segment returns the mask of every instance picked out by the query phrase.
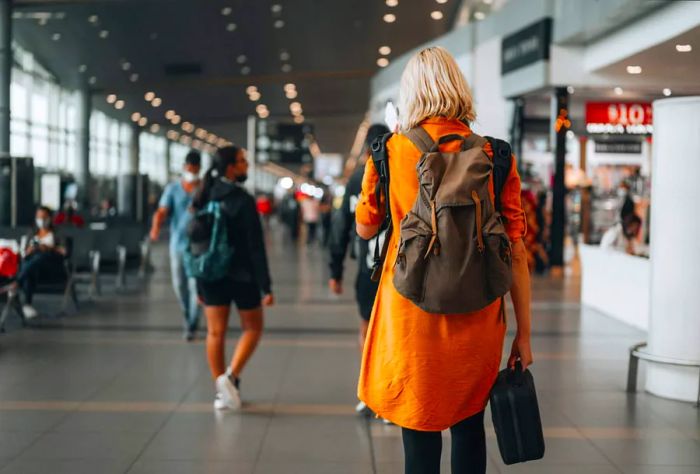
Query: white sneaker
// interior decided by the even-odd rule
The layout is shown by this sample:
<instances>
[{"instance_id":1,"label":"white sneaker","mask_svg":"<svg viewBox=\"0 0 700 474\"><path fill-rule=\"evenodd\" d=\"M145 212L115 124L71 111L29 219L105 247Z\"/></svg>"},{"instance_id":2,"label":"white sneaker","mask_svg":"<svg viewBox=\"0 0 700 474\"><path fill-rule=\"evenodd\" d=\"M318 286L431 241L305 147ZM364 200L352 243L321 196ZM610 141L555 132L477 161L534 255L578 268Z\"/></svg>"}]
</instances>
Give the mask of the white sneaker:
<instances>
[{"instance_id":1,"label":"white sneaker","mask_svg":"<svg viewBox=\"0 0 700 474\"><path fill-rule=\"evenodd\" d=\"M229 406L224 402L222 397L220 393L217 393L213 404L215 410L223 411L229 409Z\"/></svg>"},{"instance_id":2,"label":"white sneaker","mask_svg":"<svg viewBox=\"0 0 700 474\"><path fill-rule=\"evenodd\" d=\"M216 378L216 387L218 392L221 397L221 401L230 409L236 410L240 409L242 404L239 390L234 385L227 374L223 374Z\"/></svg>"},{"instance_id":3,"label":"white sneaker","mask_svg":"<svg viewBox=\"0 0 700 474\"><path fill-rule=\"evenodd\" d=\"M26 319L31 319L36 318L39 314L37 310L31 305L23 305L22 308L23 313Z\"/></svg>"},{"instance_id":4,"label":"white sneaker","mask_svg":"<svg viewBox=\"0 0 700 474\"><path fill-rule=\"evenodd\" d=\"M359 402L355 407L355 411L358 415L367 416L369 412L369 409L367 405L363 401L359 401Z\"/></svg>"}]
</instances>

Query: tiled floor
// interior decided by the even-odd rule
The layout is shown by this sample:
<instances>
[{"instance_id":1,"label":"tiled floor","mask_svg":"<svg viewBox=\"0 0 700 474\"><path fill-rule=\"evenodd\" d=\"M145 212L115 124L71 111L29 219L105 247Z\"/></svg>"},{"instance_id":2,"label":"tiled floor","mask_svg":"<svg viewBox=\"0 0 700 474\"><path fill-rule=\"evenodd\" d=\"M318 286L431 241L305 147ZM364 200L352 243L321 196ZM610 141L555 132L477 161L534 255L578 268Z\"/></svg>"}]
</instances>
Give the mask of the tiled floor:
<instances>
[{"instance_id":1,"label":"tiled floor","mask_svg":"<svg viewBox=\"0 0 700 474\"><path fill-rule=\"evenodd\" d=\"M266 313L267 335L243 377L243 393L247 403L243 414L215 414L211 406L213 391L201 343L187 344L180 340L180 317L170 288L163 247L155 249L157 272L145 283L132 278L129 290L119 296L108 290L100 300L85 304L80 313L58 320L43 320L37 329L14 329L0 337L0 473L159 473L354 474L403 472L400 429L356 417L353 412L358 364L355 309L351 294L338 298L328 295L323 255L318 248L299 248L276 242L270 248L278 304ZM547 444L546 458L533 464L505 467L500 460L492 429L488 427L489 473L578 474L700 474L700 412L690 405L663 400L641 393L631 397L624 392L628 346L643 340L645 334L578 305L577 280L571 278L562 280L544 279L534 281L534 375L538 388ZM448 472L449 452L444 452L444 472ZM237 334L233 328L229 350Z\"/></svg>"}]
</instances>

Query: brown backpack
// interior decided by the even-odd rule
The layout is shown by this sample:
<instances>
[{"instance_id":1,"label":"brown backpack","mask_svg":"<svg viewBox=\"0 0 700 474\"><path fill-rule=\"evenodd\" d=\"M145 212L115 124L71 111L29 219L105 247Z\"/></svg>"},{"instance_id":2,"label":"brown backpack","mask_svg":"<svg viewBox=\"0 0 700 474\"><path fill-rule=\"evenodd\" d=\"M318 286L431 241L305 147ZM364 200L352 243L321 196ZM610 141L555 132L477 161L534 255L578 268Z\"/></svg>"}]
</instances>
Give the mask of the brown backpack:
<instances>
[{"instance_id":1,"label":"brown backpack","mask_svg":"<svg viewBox=\"0 0 700 474\"><path fill-rule=\"evenodd\" d=\"M511 285L511 246L500 215L500 191L509 172L511 160L510 146L505 142L472 134L466 137L456 134L441 137L436 143L421 126L406 132L406 136L422 153L417 168L419 183L419 192L413 207L400 222L400 240L393 282L398 292L429 313L449 314L478 311L509 292ZM385 135L373 145L373 160L380 177L376 192L378 199L384 193L387 217L383 227L391 229L392 225L389 207L388 190L389 178ZM463 141L459 152L441 152L438 145L457 140ZM387 250L386 245L381 254L375 252L375 270L379 270ZM489 193L489 178L494 173L495 208ZM493 162L482 149L487 141L491 142L494 153Z\"/></svg>"}]
</instances>

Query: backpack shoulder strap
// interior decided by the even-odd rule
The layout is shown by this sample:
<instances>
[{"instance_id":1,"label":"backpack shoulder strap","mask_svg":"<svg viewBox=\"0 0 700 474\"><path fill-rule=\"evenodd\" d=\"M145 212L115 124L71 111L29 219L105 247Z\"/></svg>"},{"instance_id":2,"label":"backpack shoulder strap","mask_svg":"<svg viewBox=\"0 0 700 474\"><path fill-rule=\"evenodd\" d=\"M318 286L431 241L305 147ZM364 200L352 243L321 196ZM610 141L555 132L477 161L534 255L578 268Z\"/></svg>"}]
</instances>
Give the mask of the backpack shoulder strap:
<instances>
[{"instance_id":1,"label":"backpack shoulder strap","mask_svg":"<svg viewBox=\"0 0 700 474\"><path fill-rule=\"evenodd\" d=\"M387 252L388 248L389 235L391 231L392 224L389 193L389 183L390 179L388 161L388 153L386 148L386 144L393 134L391 132L379 137L372 143L371 148L372 160L379 176L379 180L375 188L375 193L377 205L381 202L381 195L384 194L385 200L385 218L376 237L377 241L375 246L374 259L374 266L372 276L372 281L378 281L381 272L382 264ZM380 251L379 240L379 236L382 231L387 231L383 248Z\"/></svg>"},{"instance_id":2,"label":"backpack shoulder strap","mask_svg":"<svg viewBox=\"0 0 700 474\"><path fill-rule=\"evenodd\" d=\"M427 153L431 151L435 146L435 142L432 138L424 128L419 126L412 129L405 133L405 135L416 147L421 153Z\"/></svg>"},{"instance_id":3,"label":"backpack shoulder strap","mask_svg":"<svg viewBox=\"0 0 700 474\"><path fill-rule=\"evenodd\" d=\"M495 206L497 211L501 213L501 192L510 172L512 161L512 152L510 144L506 141L486 136L485 138L491 145L493 152L493 170L494 186Z\"/></svg>"}]
</instances>

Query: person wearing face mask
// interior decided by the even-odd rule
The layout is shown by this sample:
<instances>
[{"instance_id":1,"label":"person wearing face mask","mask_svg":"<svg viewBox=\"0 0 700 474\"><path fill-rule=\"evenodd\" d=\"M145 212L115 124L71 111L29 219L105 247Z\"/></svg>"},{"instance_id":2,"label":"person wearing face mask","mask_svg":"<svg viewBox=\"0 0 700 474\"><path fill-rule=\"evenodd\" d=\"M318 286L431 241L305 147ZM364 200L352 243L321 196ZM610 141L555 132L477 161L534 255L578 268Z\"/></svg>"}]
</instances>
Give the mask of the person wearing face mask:
<instances>
[{"instance_id":1,"label":"person wearing face mask","mask_svg":"<svg viewBox=\"0 0 700 474\"><path fill-rule=\"evenodd\" d=\"M35 216L35 226L25 251L24 258L19 272L17 276L17 282L22 291L24 298L23 312L25 317L29 319L35 318L39 314L32 304L34 292L41 275L52 274L63 270L63 259L66 251L59 246L53 230L52 221L53 213L48 207L40 206L37 210Z\"/></svg>"},{"instance_id":2,"label":"person wearing face mask","mask_svg":"<svg viewBox=\"0 0 700 474\"><path fill-rule=\"evenodd\" d=\"M233 252L228 273L224 278L212 281L197 279L198 293L204 305L208 331L206 345L208 362L216 390L214 405L216 410L239 409L241 405L240 389L240 377L243 369L255 350L263 332L263 315L262 306L271 306L274 302L261 222L257 212L255 198L240 185L247 179L248 163L244 149L233 146L220 148L213 158L213 164L206 174L199 192L193 201L193 207L198 210L205 209L210 201L219 201L222 216L226 227L228 243ZM239 313L242 332L228 368L224 361L226 332L232 302L236 305Z\"/></svg>"},{"instance_id":3,"label":"person wearing face mask","mask_svg":"<svg viewBox=\"0 0 700 474\"><path fill-rule=\"evenodd\" d=\"M191 341L195 339L199 323L200 312L197 298L196 281L185 274L183 262L183 256L187 243L186 229L192 215L191 210L192 199L200 183L199 176L201 165L201 156L199 152L193 150L187 154L180 179L167 185L160 200L158 208L153 217L150 237L153 242L158 240L163 223L168 219L170 220L170 257L172 284L182 309L184 318L184 340Z\"/></svg>"}]
</instances>

